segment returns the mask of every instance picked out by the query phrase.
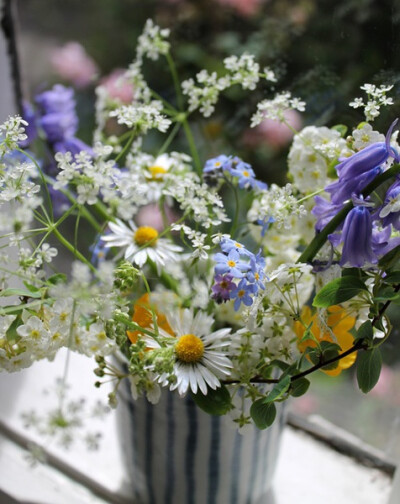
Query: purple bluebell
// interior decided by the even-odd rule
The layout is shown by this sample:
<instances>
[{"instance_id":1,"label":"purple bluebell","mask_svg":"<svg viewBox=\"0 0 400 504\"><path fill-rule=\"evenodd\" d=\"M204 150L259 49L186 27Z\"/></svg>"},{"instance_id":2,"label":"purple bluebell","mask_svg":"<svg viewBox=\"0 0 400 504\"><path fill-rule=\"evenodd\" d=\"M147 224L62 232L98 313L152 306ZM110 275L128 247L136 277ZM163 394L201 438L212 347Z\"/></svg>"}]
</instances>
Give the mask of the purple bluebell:
<instances>
[{"instance_id":1,"label":"purple bluebell","mask_svg":"<svg viewBox=\"0 0 400 504\"><path fill-rule=\"evenodd\" d=\"M75 113L76 103L74 97L74 90L59 84L55 84L51 90L48 90L36 95L35 100L41 111L42 115L53 113Z\"/></svg>"},{"instance_id":2,"label":"purple bluebell","mask_svg":"<svg viewBox=\"0 0 400 504\"><path fill-rule=\"evenodd\" d=\"M331 200L333 204L340 204L350 199L353 194L360 195L363 189L382 172L382 168L379 166L348 179L343 179L340 176L339 180L329 185L324 190L331 195Z\"/></svg>"},{"instance_id":3,"label":"purple bluebell","mask_svg":"<svg viewBox=\"0 0 400 504\"><path fill-rule=\"evenodd\" d=\"M236 284L232 281L233 277L228 274L224 275L215 275L215 282L212 288L212 293L211 298L215 300L219 304L228 301L230 298L230 293L236 288Z\"/></svg>"},{"instance_id":4,"label":"purple bluebell","mask_svg":"<svg viewBox=\"0 0 400 504\"><path fill-rule=\"evenodd\" d=\"M317 217L317 221L315 225L316 231L320 232L331 220L343 207L343 204L334 204L328 201L324 198L320 196L314 196L315 204L311 212L311 213Z\"/></svg>"},{"instance_id":5,"label":"purple bluebell","mask_svg":"<svg viewBox=\"0 0 400 504\"><path fill-rule=\"evenodd\" d=\"M236 312L242 303L247 306L251 306L253 302L252 296L258 291L257 286L253 283L249 283L244 277L239 283L234 290L231 291L230 295L231 299L234 299L234 308Z\"/></svg>"},{"instance_id":6,"label":"purple bluebell","mask_svg":"<svg viewBox=\"0 0 400 504\"><path fill-rule=\"evenodd\" d=\"M377 262L377 257L372 248L372 220L370 212L366 206L359 205L353 208L347 215L343 225L342 238L343 243L342 256L340 263L343 266L348 265L352 267L361 267L367 264L373 264Z\"/></svg>"},{"instance_id":7,"label":"purple bluebell","mask_svg":"<svg viewBox=\"0 0 400 504\"><path fill-rule=\"evenodd\" d=\"M380 258L394 248L400 245L400 237L395 237L391 238L392 231L390 225L379 230L376 226L373 226L372 239L372 249L379 259Z\"/></svg>"},{"instance_id":8,"label":"purple bluebell","mask_svg":"<svg viewBox=\"0 0 400 504\"><path fill-rule=\"evenodd\" d=\"M397 179L388 189L385 196L383 204L379 210L379 216L382 220L382 225L387 226L392 225L396 230L400 231L400 211L395 211L393 204L399 197L400 193L400 178ZM396 210L397 208L397 202L396 204Z\"/></svg>"},{"instance_id":9,"label":"purple bluebell","mask_svg":"<svg viewBox=\"0 0 400 504\"><path fill-rule=\"evenodd\" d=\"M73 137L77 130L78 124L78 119L76 115L69 113L65 114L52 112L41 117L39 121L49 143L53 144L57 142L62 143L65 139Z\"/></svg>"},{"instance_id":10,"label":"purple bluebell","mask_svg":"<svg viewBox=\"0 0 400 504\"><path fill-rule=\"evenodd\" d=\"M215 254L214 259L217 263L215 267L215 274L225 274L227 273L231 275L235 278L241 278L244 276L243 272L250 270L250 265L247 263L242 261L239 254L236 249L231 249L227 255L220 253Z\"/></svg>"},{"instance_id":11,"label":"purple bluebell","mask_svg":"<svg viewBox=\"0 0 400 504\"><path fill-rule=\"evenodd\" d=\"M348 180L379 166L386 161L389 157L393 157L398 163L399 157L396 151L390 145L390 141L393 129L397 123L397 118L391 125L386 135L385 142L377 142L372 144L342 161L341 163L336 166L336 169L340 179L344 179Z\"/></svg>"}]
</instances>

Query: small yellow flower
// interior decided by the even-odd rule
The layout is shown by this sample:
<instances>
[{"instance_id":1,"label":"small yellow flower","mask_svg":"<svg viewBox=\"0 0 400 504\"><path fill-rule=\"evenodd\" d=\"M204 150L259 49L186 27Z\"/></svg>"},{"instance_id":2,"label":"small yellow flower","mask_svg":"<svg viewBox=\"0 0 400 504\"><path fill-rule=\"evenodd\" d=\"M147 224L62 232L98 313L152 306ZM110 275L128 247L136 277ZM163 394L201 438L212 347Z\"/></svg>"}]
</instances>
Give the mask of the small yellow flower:
<instances>
[{"instance_id":1,"label":"small yellow flower","mask_svg":"<svg viewBox=\"0 0 400 504\"><path fill-rule=\"evenodd\" d=\"M317 348L317 342L310 338L302 341L304 335L307 327L310 326L310 330L314 338L319 342L325 341L337 343L340 347L343 353L352 347L354 343L354 338L350 331L355 325L356 319L347 313L346 309L339 305L334 305L327 309L328 314L326 320L327 325L329 329L324 330L319 323L317 318L317 314L312 314L309 306L305 306L302 311L301 316L302 322L298 321L294 322L294 331L298 339L297 346L301 352L305 352L306 348ZM328 370L320 369L325 373L331 376L337 376L345 369L353 365L356 359L356 351L339 360L337 368Z\"/></svg>"}]
</instances>

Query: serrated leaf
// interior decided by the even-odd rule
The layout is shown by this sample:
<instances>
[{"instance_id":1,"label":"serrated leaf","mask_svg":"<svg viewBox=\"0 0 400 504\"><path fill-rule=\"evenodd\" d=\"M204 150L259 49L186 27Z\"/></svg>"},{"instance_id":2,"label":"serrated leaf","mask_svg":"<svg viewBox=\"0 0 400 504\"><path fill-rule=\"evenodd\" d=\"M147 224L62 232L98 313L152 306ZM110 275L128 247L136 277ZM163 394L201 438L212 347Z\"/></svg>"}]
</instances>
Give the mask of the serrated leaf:
<instances>
[{"instance_id":1,"label":"serrated leaf","mask_svg":"<svg viewBox=\"0 0 400 504\"><path fill-rule=\"evenodd\" d=\"M290 387L291 379L289 375L286 375L276 384L268 395L263 399L266 403L281 399L286 392L289 388Z\"/></svg>"},{"instance_id":2,"label":"serrated leaf","mask_svg":"<svg viewBox=\"0 0 400 504\"><path fill-rule=\"evenodd\" d=\"M197 406L207 413L211 415L220 416L226 414L231 408L231 397L229 392L227 388L223 385L215 390L209 388L206 395L200 392L196 394L192 394L192 397Z\"/></svg>"},{"instance_id":3,"label":"serrated leaf","mask_svg":"<svg viewBox=\"0 0 400 504\"><path fill-rule=\"evenodd\" d=\"M307 391L310 385L310 381L308 379L304 378L300 378L300 379L295 380L291 383L290 394L294 397L299 397L305 394Z\"/></svg>"},{"instance_id":4,"label":"serrated leaf","mask_svg":"<svg viewBox=\"0 0 400 504\"><path fill-rule=\"evenodd\" d=\"M360 390L365 393L369 392L376 384L378 382L382 366L382 357L379 348L375 348L358 354L357 361L357 379Z\"/></svg>"},{"instance_id":5,"label":"serrated leaf","mask_svg":"<svg viewBox=\"0 0 400 504\"><path fill-rule=\"evenodd\" d=\"M265 429L270 426L274 422L276 415L276 407L274 403L266 403L264 399L259 399L253 403L250 409L250 414L256 426L260 429Z\"/></svg>"},{"instance_id":6,"label":"serrated leaf","mask_svg":"<svg viewBox=\"0 0 400 504\"><path fill-rule=\"evenodd\" d=\"M356 277L350 276L337 278L327 284L318 292L313 301L313 306L321 308L325 308L334 305L339 304L352 298L358 294L363 290L368 290L363 281Z\"/></svg>"}]
</instances>

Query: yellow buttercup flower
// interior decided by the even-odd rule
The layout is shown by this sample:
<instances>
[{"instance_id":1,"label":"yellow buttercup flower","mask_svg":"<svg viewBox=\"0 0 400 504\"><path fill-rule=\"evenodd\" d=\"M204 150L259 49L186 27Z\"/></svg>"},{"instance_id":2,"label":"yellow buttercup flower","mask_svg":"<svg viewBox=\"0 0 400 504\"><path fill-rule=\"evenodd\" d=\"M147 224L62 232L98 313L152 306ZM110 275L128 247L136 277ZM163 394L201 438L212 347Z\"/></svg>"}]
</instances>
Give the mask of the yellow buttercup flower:
<instances>
[{"instance_id":1,"label":"yellow buttercup flower","mask_svg":"<svg viewBox=\"0 0 400 504\"><path fill-rule=\"evenodd\" d=\"M308 347L317 348L317 342L327 341L337 343L341 349L341 353L345 352L353 346L354 342L354 338L350 331L355 326L356 318L348 314L345 308L339 305L333 305L327 309L328 314L326 318L327 329L324 329L319 322L317 317L317 313L312 314L310 307L306 306L302 309L301 318L302 322L298 321L294 322L294 331L298 339L297 344L300 351L304 352ZM356 351L339 360L337 368L328 370L320 369L325 373L331 376L337 376L345 369L353 365L356 359ZM311 338L301 341L308 326L315 340Z\"/></svg>"}]
</instances>

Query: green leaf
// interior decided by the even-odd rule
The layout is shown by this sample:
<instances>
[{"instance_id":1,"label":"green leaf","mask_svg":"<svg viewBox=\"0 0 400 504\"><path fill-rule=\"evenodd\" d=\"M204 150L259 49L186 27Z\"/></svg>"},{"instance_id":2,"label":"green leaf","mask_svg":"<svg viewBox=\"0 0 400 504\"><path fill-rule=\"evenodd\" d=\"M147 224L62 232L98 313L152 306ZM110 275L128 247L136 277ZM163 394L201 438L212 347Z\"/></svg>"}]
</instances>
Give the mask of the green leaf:
<instances>
[{"instance_id":1,"label":"green leaf","mask_svg":"<svg viewBox=\"0 0 400 504\"><path fill-rule=\"evenodd\" d=\"M22 297L37 298L41 298L42 295L40 291L34 292L33 292L26 290L15 288L8 288L6 289L1 291L0 294L1 297L17 296Z\"/></svg>"},{"instance_id":2,"label":"green leaf","mask_svg":"<svg viewBox=\"0 0 400 504\"><path fill-rule=\"evenodd\" d=\"M384 302L389 301L393 302L397 305L400 301L400 292L396 292L392 287L385 287L378 290L376 297L375 295L374 300L376 302Z\"/></svg>"},{"instance_id":3,"label":"green leaf","mask_svg":"<svg viewBox=\"0 0 400 504\"><path fill-rule=\"evenodd\" d=\"M394 268L396 263L400 258L400 247L395 247L395 248L386 253L378 262L378 266L382 269Z\"/></svg>"},{"instance_id":4,"label":"green leaf","mask_svg":"<svg viewBox=\"0 0 400 504\"><path fill-rule=\"evenodd\" d=\"M18 315L7 330L6 335L7 340L11 342L15 342L16 340L20 339L20 337L17 332L17 328L21 325L23 325L23 322L20 315Z\"/></svg>"},{"instance_id":5,"label":"green leaf","mask_svg":"<svg viewBox=\"0 0 400 504\"><path fill-rule=\"evenodd\" d=\"M290 392L293 397L299 397L305 394L307 391L310 385L310 381L308 379L304 378L300 378L300 379L295 380L291 383Z\"/></svg>"},{"instance_id":6,"label":"green leaf","mask_svg":"<svg viewBox=\"0 0 400 504\"><path fill-rule=\"evenodd\" d=\"M51 276L47 279L48 283L55 285L61 283L66 283L67 281L67 277L65 274L61 273L58 273Z\"/></svg>"},{"instance_id":7,"label":"green leaf","mask_svg":"<svg viewBox=\"0 0 400 504\"><path fill-rule=\"evenodd\" d=\"M346 125L340 124L338 124L333 126L330 128L339 132L342 138L344 138L348 130L348 128Z\"/></svg>"},{"instance_id":8,"label":"green leaf","mask_svg":"<svg viewBox=\"0 0 400 504\"><path fill-rule=\"evenodd\" d=\"M360 291L367 289L363 281L356 277L350 276L344 276L346 277L337 278L330 282L321 289L315 297L313 301L313 306L323 308L338 304L348 300L359 294Z\"/></svg>"},{"instance_id":9,"label":"green leaf","mask_svg":"<svg viewBox=\"0 0 400 504\"><path fill-rule=\"evenodd\" d=\"M360 326L357 332L356 338L357 340L361 339L369 341L373 341L373 329L372 324L370 320L367 320Z\"/></svg>"},{"instance_id":10,"label":"green leaf","mask_svg":"<svg viewBox=\"0 0 400 504\"><path fill-rule=\"evenodd\" d=\"M265 429L270 426L274 422L276 415L276 408L274 403L266 403L264 399L259 399L253 403L250 409L250 414L256 426L260 429Z\"/></svg>"},{"instance_id":11,"label":"green leaf","mask_svg":"<svg viewBox=\"0 0 400 504\"><path fill-rule=\"evenodd\" d=\"M357 358L357 377L358 385L362 392L367 393L375 386L379 378L382 366L382 357L379 348L373 348L373 349L360 353Z\"/></svg>"},{"instance_id":12,"label":"green leaf","mask_svg":"<svg viewBox=\"0 0 400 504\"><path fill-rule=\"evenodd\" d=\"M400 284L400 271L393 271L389 273L383 279L383 280L385 283L394 284Z\"/></svg>"},{"instance_id":13,"label":"green leaf","mask_svg":"<svg viewBox=\"0 0 400 504\"><path fill-rule=\"evenodd\" d=\"M336 343L331 342L327 341L321 341L320 346L321 344L322 361L328 361L333 358L337 357L341 351L341 347ZM334 362L326 365L321 369L328 370L336 369L338 365L338 361Z\"/></svg>"},{"instance_id":14,"label":"green leaf","mask_svg":"<svg viewBox=\"0 0 400 504\"><path fill-rule=\"evenodd\" d=\"M273 401L281 399L284 394L286 393L290 386L291 380L290 376L286 375L278 382L267 396L263 399L266 403L273 402Z\"/></svg>"},{"instance_id":15,"label":"green leaf","mask_svg":"<svg viewBox=\"0 0 400 504\"><path fill-rule=\"evenodd\" d=\"M215 390L209 388L206 395L200 392L196 394L192 394L192 397L197 406L207 413L211 415L221 416L228 412L231 408L231 397L229 392L227 388L223 385Z\"/></svg>"}]
</instances>

